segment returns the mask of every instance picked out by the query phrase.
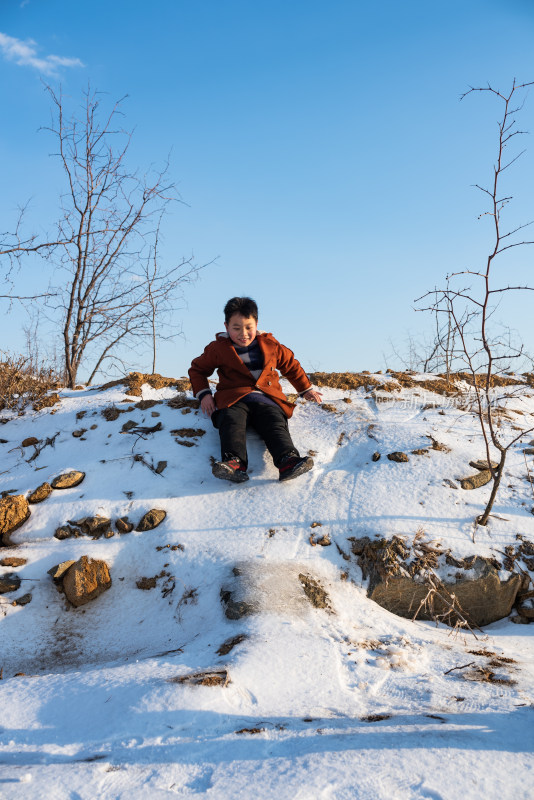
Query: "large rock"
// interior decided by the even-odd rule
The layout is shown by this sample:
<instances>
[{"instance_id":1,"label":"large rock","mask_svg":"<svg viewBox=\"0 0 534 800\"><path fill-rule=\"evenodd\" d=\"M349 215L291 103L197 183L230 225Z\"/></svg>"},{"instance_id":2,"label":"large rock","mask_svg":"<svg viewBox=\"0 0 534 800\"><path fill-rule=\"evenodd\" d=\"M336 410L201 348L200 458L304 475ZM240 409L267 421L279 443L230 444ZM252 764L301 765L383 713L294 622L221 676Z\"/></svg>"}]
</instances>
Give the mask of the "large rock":
<instances>
[{"instance_id":1,"label":"large rock","mask_svg":"<svg viewBox=\"0 0 534 800\"><path fill-rule=\"evenodd\" d=\"M30 510L26 498L21 495L3 497L0 501L0 537L4 546L11 546L10 534L19 528L30 516Z\"/></svg>"},{"instance_id":2,"label":"large rock","mask_svg":"<svg viewBox=\"0 0 534 800\"><path fill-rule=\"evenodd\" d=\"M30 493L27 498L29 503L34 504L42 502L52 493L52 487L48 482L44 482L44 483L37 487L34 491Z\"/></svg>"},{"instance_id":3,"label":"large rock","mask_svg":"<svg viewBox=\"0 0 534 800\"><path fill-rule=\"evenodd\" d=\"M68 520L68 523L81 529L84 534L95 537L99 537L109 531L111 527L111 519L99 515L82 518L78 520Z\"/></svg>"},{"instance_id":4,"label":"large rock","mask_svg":"<svg viewBox=\"0 0 534 800\"><path fill-rule=\"evenodd\" d=\"M166 517L166 511L159 509L152 509L144 515L137 526L136 531L144 532L145 531L151 530L157 527L163 522Z\"/></svg>"},{"instance_id":5,"label":"large rock","mask_svg":"<svg viewBox=\"0 0 534 800\"><path fill-rule=\"evenodd\" d=\"M85 476L85 473L77 470L71 470L58 476L52 480L52 489L66 489L74 487L80 484L83 480Z\"/></svg>"},{"instance_id":6,"label":"large rock","mask_svg":"<svg viewBox=\"0 0 534 800\"><path fill-rule=\"evenodd\" d=\"M110 587L112 582L107 564L103 560L91 559L85 555L67 569L63 577L63 588L66 596L70 603L76 607L81 606L96 598Z\"/></svg>"},{"instance_id":7,"label":"large rock","mask_svg":"<svg viewBox=\"0 0 534 800\"><path fill-rule=\"evenodd\" d=\"M387 610L404 618L412 618L417 614L417 619L430 620L435 619L448 612L453 606L453 594L459 604L462 614L470 624L482 627L505 617L511 613L522 580L520 574L513 574L505 581L501 581L494 565L487 559L477 557L473 564L474 577L459 580L455 583L445 583L441 585L438 592L429 591L430 587L424 583L419 583L408 577L399 575L384 578L375 573L371 575L368 596ZM453 612L442 621L453 625L458 621L459 616Z\"/></svg>"},{"instance_id":8,"label":"large rock","mask_svg":"<svg viewBox=\"0 0 534 800\"><path fill-rule=\"evenodd\" d=\"M18 576L13 573L8 573L0 576L0 594L3 594L15 591L20 587L21 580Z\"/></svg>"},{"instance_id":9,"label":"large rock","mask_svg":"<svg viewBox=\"0 0 534 800\"><path fill-rule=\"evenodd\" d=\"M473 475L459 480L462 489L467 490L471 490L485 485L491 481L492 477L491 470L487 469L483 469Z\"/></svg>"}]
</instances>

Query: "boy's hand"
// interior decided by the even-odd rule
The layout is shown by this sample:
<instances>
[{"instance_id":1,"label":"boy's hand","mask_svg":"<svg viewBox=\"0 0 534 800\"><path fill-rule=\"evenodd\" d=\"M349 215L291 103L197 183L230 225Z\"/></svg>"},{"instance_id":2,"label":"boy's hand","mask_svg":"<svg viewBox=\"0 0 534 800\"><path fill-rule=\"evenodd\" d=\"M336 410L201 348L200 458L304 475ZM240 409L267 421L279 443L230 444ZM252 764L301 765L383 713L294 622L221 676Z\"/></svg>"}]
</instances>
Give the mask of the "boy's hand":
<instances>
[{"instance_id":1,"label":"boy's hand","mask_svg":"<svg viewBox=\"0 0 534 800\"><path fill-rule=\"evenodd\" d=\"M311 388L305 392L302 396L305 400L314 401L312 402L321 403L322 401L322 393L321 393Z\"/></svg>"},{"instance_id":2,"label":"boy's hand","mask_svg":"<svg viewBox=\"0 0 534 800\"><path fill-rule=\"evenodd\" d=\"M201 401L200 406L203 412L206 416L211 417L213 413L216 409L215 403L212 394L207 394L202 397Z\"/></svg>"}]
</instances>

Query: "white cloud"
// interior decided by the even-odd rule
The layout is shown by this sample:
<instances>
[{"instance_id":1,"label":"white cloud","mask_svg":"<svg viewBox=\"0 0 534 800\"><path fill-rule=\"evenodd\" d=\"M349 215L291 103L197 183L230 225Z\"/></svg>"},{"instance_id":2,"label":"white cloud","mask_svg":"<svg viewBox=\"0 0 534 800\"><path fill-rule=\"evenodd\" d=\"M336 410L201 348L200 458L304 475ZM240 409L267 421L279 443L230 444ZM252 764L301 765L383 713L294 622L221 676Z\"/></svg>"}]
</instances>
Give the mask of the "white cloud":
<instances>
[{"instance_id":1,"label":"white cloud","mask_svg":"<svg viewBox=\"0 0 534 800\"><path fill-rule=\"evenodd\" d=\"M74 58L69 58L53 55L41 57L38 54L36 42L30 39L24 41L0 32L0 49L7 60L13 61L19 65L27 65L35 68L46 75L51 76L56 75L59 67L77 67L84 66L81 60Z\"/></svg>"}]
</instances>

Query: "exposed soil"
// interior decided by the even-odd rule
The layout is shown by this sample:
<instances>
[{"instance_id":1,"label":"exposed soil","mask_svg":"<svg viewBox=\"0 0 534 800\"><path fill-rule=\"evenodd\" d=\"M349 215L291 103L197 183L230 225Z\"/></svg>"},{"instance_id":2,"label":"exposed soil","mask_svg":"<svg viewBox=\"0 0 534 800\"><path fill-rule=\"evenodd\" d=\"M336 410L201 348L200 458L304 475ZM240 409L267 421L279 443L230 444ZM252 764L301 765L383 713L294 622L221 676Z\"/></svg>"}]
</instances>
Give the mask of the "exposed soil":
<instances>
[{"instance_id":1,"label":"exposed soil","mask_svg":"<svg viewBox=\"0 0 534 800\"><path fill-rule=\"evenodd\" d=\"M227 670L222 670L218 671L206 671L178 677L171 678L168 682L182 684L208 686L227 686L230 681Z\"/></svg>"},{"instance_id":2,"label":"exposed soil","mask_svg":"<svg viewBox=\"0 0 534 800\"><path fill-rule=\"evenodd\" d=\"M310 576L300 573L299 578L304 590L304 592L311 603L314 607L331 611L331 608L328 594L317 581Z\"/></svg>"},{"instance_id":3,"label":"exposed soil","mask_svg":"<svg viewBox=\"0 0 534 800\"><path fill-rule=\"evenodd\" d=\"M171 378L162 376L156 373L152 374L148 374L136 372L132 372L123 378L109 382L99 388L103 390L120 385L125 385L127 395L142 396L142 385L147 384L156 389L170 387L174 387L179 391L186 391L190 389L190 383L188 379L184 378Z\"/></svg>"}]
</instances>

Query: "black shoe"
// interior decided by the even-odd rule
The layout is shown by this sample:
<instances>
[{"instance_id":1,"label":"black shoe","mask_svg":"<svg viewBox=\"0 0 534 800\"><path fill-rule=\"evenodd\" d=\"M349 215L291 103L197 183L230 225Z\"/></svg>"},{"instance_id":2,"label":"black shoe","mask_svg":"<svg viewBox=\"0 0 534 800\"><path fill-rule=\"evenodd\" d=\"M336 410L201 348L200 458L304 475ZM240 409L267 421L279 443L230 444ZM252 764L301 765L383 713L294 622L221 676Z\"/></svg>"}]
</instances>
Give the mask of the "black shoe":
<instances>
[{"instance_id":1,"label":"black shoe","mask_svg":"<svg viewBox=\"0 0 534 800\"><path fill-rule=\"evenodd\" d=\"M236 456L226 461L221 461L213 463L212 471L213 475L218 478L228 480L234 482L244 482L250 479L244 467L241 462Z\"/></svg>"},{"instance_id":2,"label":"black shoe","mask_svg":"<svg viewBox=\"0 0 534 800\"><path fill-rule=\"evenodd\" d=\"M281 463L279 469L279 481L285 481L294 478L312 469L314 462L311 457L301 457L290 455L284 458Z\"/></svg>"}]
</instances>

